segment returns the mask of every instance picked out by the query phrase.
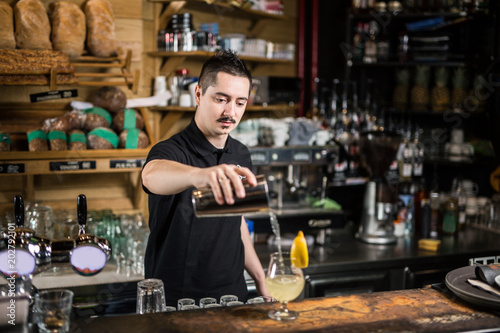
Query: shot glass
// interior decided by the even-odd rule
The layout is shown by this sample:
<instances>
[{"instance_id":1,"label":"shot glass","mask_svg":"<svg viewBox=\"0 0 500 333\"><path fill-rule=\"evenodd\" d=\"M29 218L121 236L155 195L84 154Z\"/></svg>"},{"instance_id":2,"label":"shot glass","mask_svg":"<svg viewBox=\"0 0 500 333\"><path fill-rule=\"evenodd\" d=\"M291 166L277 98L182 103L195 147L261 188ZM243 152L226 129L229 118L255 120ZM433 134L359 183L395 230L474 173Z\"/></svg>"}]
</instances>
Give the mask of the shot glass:
<instances>
[{"instance_id":1,"label":"shot glass","mask_svg":"<svg viewBox=\"0 0 500 333\"><path fill-rule=\"evenodd\" d=\"M47 333L59 333L68 332L70 327L70 318L74 294L71 290L61 289L50 290L42 291L35 295L35 313L37 325L40 332Z\"/></svg>"},{"instance_id":2,"label":"shot glass","mask_svg":"<svg viewBox=\"0 0 500 333\"><path fill-rule=\"evenodd\" d=\"M214 298L210 297L205 297L207 298L201 298L199 302L200 308L205 308L207 305L212 304L216 304L217 302L218 301Z\"/></svg>"},{"instance_id":3,"label":"shot glass","mask_svg":"<svg viewBox=\"0 0 500 333\"><path fill-rule=\"evenodd\" d=\"M231 301L227 303L226 306L233 306L244 305L244 303L240 301Z\"/></svg>"},{"instance_id":4,"label":"shot glass","mask_svg":"<svg viewBox=\"0 0 500 333\"><path fill-rule=\"evenodd\" d=\"M177 308L173 306L165 306L164 311L167 312L172 312L177 311Z\"/></svg>"},{"instance_id":5,"label":"shot glass","mask_svg":"<svg viewBox=\"0 0 500 333\"><path fill-rule=\"evenodd\" d=\"M182 298L178 300L177 306L177 310L183 310L184 307L190 305L195 305L195 300L190 298Z\"/></svg>"},{"instance_id":6,"label":"shot glass","mask_svg":"<svg viewBox=\"0 0 500 333\"><path fill-rule=\"evenodd\" d=\"M260 297L257 297L251 298L247 300L247 304L256 304L265 303L265 302L264 298L259 296Z\"/></svg>"},{"instance_id":7,"label":"shot glass","mask_svg":"<svg viewBox=\"0 0 500 333\"><path fill-rule=\"evenodd\" d=\"M238 297L234 295L222 295L220 299L220 304L223 306L227 306L228 303L232 301L238 301Z\"/></svg>"},{"instance_id":8,"label":"shot glass","mask_svg":"<svg viewBox=\"0 0 500 333\"><path fill-rule=\"evenodd\" d=\"M137 300L136 313L140 314L162 312L165 310L165 299L164 286L162 281L158 279L144 279L146 280L139 281L137 285Z\"/></svg>"}]
</instances>

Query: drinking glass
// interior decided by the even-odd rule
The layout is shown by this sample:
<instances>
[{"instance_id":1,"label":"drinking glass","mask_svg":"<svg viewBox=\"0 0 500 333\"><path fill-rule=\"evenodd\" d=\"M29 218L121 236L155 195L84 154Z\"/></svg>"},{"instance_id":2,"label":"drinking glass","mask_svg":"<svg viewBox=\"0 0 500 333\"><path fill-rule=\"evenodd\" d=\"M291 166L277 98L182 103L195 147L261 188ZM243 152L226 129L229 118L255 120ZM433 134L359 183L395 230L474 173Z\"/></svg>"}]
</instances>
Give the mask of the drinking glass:
<instances>
[{"instance_id":1,"label":"drinking glass","mask_svg":"<svg viewBox=\"0 0 500 333\"><path fill-rule=\"evenodd\" d=\"M238 297L234 295L222 295L220 299L220 304L223 306L227 306L227 302L228 303L232 301L238 301Z\"/></svg>"},{"instance_id":2,"label":"drinking glass","mask_svg":"<svg viewBox=\"0 0 500 333\"><path fill-rule=\"evenodd\" d=\"M192 305L195 305L195 300L190 298L182 298L178 300L177 309L179 310L183 310L184 307Z\"/></svg>"},{"instance_id":3,"label":"drinking glass","mask_svg":"<svg viewBox=\"0 0 500 333\"><path fill-rule=\"evenodd\" d=\"M67 332L69 331L70 323L70 318L74 293L70 290L62 289L41 291L35 295L35 309L37 325L40 332L54 333Z\"/></svg>"},{"instance_id":4,"label":"drinking glass","mask_svg":"<svg viewBox=\"0 0 500 333\"><path fill-rule=\"evenodd\" d=\"M210 297L201 298L199 302L200 308L205 308L207 305L212 304L216 304L217 302L218 301L214 298Z\"/></svg>"},{"instance_id":5,"label":"drinking glass","mask_svg":"<svg viewBox=\"0 0 500 333\"><path fill-rule=\"evenodd\" d=\"M297 298L301 293L304 287L305 282L302 270L293 265L290 258L290 253L286 252L281 253L277 252L270 255L270 261L268 269L266 273L266 286L271 296L281 303L281 306L277 309L271 310L268 314L270 318L277 320L294 320L300 315L295 311L290 311L287 307L287 303Z\"/></svg>"},{"instance_id":6,"label":"drinking glass","mask_svg":"<svg viewBox=\"0 0 500 333\"><path fill-rule=\"evenodd\" d=\"M145 280L139 281L137 285L137 300L136 313L141 314L148 313L152 313L163 312L165 309L165 300L164 285L161 279L146 279Z\"/></svg>"},{"instance_id":7,"label":"drinking glass","mask_svg":"<svg viewBox=\"0 0 500 333\"><path fill-rule=\"evenodd\" d=\"M257 304L264 303L265 301L263 297L258 296L258 297L251 298L247 300L247 304Z\"/></svg>"}]
</instances>

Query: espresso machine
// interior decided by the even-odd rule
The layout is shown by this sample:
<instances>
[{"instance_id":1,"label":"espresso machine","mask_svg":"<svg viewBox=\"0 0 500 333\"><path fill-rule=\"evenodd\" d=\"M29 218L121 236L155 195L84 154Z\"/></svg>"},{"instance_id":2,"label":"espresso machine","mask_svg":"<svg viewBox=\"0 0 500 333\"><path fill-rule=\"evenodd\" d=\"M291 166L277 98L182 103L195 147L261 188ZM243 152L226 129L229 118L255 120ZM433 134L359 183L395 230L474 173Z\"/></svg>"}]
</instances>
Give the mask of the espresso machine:
<instances>
[{"instance_id":1,"label":"espresso machine","mask_svg":"<svg viewBox=\"0 0 500 333\"><path fill-rule=\"evenodd\" d=\"M393 223L397 213L398 194L397 187L389 182L386 176L391 164L396 157L397 151L402 139L399 134L383 131L373 131L361 133L359 141L359 149L361 161L369 175L369 180L366 186L363 205L363 209L360 226L356 238L364 242L372 244L390 244L395 243L397 239L394 234L394 228Z\"/></svg>"},{"instance_id":2,"label":"espresso machine","mask_svg":"<svg viewBox=\"0 0 500 333\"><path fill-rule=\"evenodd\" d=\"M280 224L281 231L296 234L298 230L319 235L327 229L336 228L342 228L345 224L343 212L339 209L335 209L328 206L328 166L337 164L339 157L339 146L296 146L274 147L260 147L250 148L250 152L255 174L262 174L266 176L269 192L269 208L277 217ZM261 218L254 216L250 218L255 222L255 233L271 233L268 215Z\"/></svg>"}]
</instances>

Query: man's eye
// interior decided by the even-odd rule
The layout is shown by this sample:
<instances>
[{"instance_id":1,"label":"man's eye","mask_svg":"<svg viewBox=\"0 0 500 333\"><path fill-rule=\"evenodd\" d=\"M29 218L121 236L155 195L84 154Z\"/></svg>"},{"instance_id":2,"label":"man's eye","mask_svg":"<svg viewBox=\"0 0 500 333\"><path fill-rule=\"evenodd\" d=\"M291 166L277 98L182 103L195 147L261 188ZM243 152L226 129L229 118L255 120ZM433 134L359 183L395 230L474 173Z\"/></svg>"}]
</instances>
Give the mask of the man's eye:
<instances>
[{"instance_id":1,"label":"man's eye","mask_svg":"<svg viewBox=\"0 0 500 333\"><path fill-rule=\"evenodd\" d=\"M226 99L224 98L220 98L216 97L216 102L221 103L225 103L226 101Z\"/></svg>"},{"instance_id":2,"label":"man's eye","mask_svg":"<svg viewBox=\"0 0 500 333\"><path fill-rule=\"evenodd\" d=\"M241 107L243 107L247 104L244 102L238 102L237 105Z\"/></svg>"}]
</instances>

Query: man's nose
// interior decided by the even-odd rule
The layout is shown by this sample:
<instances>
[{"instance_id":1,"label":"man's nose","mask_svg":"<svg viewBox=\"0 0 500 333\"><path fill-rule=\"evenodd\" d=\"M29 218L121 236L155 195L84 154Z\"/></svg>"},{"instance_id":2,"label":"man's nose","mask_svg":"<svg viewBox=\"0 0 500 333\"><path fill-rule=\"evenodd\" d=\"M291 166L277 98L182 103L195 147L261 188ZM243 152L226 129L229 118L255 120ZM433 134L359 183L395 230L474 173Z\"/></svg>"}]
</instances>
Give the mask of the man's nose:
<instances>
[{"instance_id":1,"label":"man's nose","mask_svg":"<svg viewBox=\"0 0 500 333\"><path fill-rule=\"evenodd\" d=\"M226 106L224 113L227 116L234 118L236 113L235 114L236 108L236 103L234 102L229 102L231 103L227 103Z\"/></svg>"}]
</instances>

